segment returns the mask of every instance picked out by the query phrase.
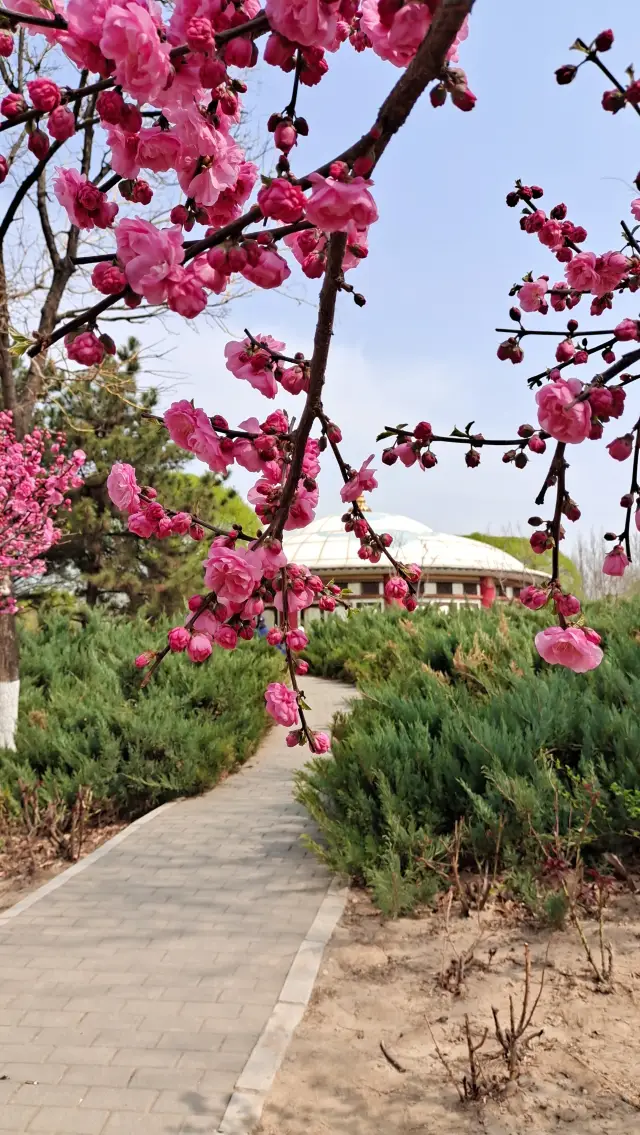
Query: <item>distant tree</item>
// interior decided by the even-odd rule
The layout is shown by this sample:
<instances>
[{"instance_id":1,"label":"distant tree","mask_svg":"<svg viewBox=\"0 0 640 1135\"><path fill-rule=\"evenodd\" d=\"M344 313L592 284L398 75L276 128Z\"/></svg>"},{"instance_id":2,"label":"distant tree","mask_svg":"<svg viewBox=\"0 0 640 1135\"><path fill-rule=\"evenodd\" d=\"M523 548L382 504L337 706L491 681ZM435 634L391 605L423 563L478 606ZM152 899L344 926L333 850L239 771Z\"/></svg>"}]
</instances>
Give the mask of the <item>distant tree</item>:
<instances>
[{"instance_id":1,"label":"distant tree","mask_svg":"<svg viewBox=\"0 0 640 1135\"><path fill-rule=\"evenodd\" d=\"M146 605L152 612L183 609L185 596L201 587L204 547L188 537L173 536L164 540L142 540L127 530L126 520L110 501L106 486L107 476L115 459L126 460L137 468L142 483L155 485L167 507L192 512L212 524L242 524L250 531L255 528L255 517L234 490L226 486L220 475L210 473L200 476L183 471L190 456L170 441L167 431L149 416L157 413L158 395L157 389L138 390L137 381L140 370L139 343L131 337L114 358L111 376L103 364L99 376L70 384L67 375L56 376L49 381L47 402L40 411L40 419L51 431L65 430L68 449L82 448L88 457L83 484L72 496L73 508L66 518L63 539L49 552L48 565L62 583L71 586L91 605L126 598L132 611Z\"/></svg>"}]
</instances>

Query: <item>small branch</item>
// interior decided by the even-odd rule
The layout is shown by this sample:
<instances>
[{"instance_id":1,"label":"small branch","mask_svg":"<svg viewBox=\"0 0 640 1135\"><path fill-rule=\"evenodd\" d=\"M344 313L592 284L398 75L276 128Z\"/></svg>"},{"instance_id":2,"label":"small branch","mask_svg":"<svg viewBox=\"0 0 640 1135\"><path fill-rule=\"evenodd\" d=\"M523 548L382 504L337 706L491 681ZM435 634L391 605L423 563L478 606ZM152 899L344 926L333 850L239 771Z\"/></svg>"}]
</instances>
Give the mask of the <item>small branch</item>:
<instances>
[{"instance_id":1,"label":"small branch","mask_svg":"<svg viewBox=\"0 0 640 1135\"><path fill-rule=\"evenodd\" d=\"M0 8L0 20L6 20L12 25L16 26L20 24L24 24L60 30L66 30L68 26L67 22L62 16L55 14L52 19L26 14L3 8Z\"/></svg>"},{"instance_id":2,"label":"small branch","mask_svg":"<svg viewBox=\"0 0 640 1135\"><path fill-rule=\"evenodd\" d=\"M379 1043L380 1049L384 1057L393 1068L400 1073L405 1073L407 1070L388 1050L382 1040Z\"/></svg>"}]
</instances>

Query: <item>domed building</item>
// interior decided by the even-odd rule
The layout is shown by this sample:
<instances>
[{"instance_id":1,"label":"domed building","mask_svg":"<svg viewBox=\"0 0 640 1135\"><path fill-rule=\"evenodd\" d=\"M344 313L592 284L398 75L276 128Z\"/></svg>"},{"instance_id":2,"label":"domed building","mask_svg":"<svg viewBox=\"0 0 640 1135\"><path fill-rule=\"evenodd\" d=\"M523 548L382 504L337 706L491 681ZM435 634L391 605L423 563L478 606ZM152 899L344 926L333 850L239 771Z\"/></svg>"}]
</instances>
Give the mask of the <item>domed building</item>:
<instances>
[{"instance_id":1,"label":"domed building","mask_svg":"<svg viewBox=\"0 0 640 1135\"><path fill-rule=\"evenodd\" d=\"M427 526L406 516L369 511L367 518L377 534L388 533L394 538L390 551L399 562L417 564L423 569L417 596L419 604L437 603L443 608L461 604L489 607L496 601L507 601L517 597L522 587L545 577L544 573L531 570L514 557L495 547L469 538L435 532ZM306 566L326 582L332 582L351 591L350 606L383 610L385 605L384 584L394 570L385 556L376 565L359 558L360 542L353 532L346 532L340 515L317 519L303 529L284 534L284 549L290 561ZM303 621L308 622L325 614L315 605L303 612Z\"/></svg>"}]
</instances>

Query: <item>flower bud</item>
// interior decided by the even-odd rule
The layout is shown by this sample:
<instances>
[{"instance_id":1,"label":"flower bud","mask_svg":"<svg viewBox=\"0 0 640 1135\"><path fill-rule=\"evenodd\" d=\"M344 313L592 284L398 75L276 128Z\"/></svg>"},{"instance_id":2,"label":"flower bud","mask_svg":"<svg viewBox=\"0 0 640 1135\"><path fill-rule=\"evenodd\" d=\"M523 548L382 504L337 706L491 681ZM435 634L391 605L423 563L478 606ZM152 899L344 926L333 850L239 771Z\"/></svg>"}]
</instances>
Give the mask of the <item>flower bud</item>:
<instances>
[{"instance_id":1,"label":"flower bud","mask_svg":"<svg viewBox=\"0 0 640 1135\"><path fill-rule=\"evenodd\" d=\"M535 432L534 427L528 424L522 424L518 429L518 435L522 438L529 438Z\"/></svg>"},{"instance_id":2,"label":"flower bud","mask_svg":"<svg viewBox=\"0 0 640 1135\"><path fill-rule=\"evenodd\" d=\"M437 463L437 456L430 451L427 451L422 455L421 460L422 466L426 469L433 468Z\"/></svg>"},{"instance_id":3,"label":"flower bud","mask_svg":"<svg viewBox=\"0 0 640 1135\"><path fill-rule=\"evenodd\" d=\"M544 523L543 519L536 516L529 518L527 522L530 525L534 527L538 527Z\"/></svg>"},{"instance_id":4,"label":"flower bud","mask_svg":"<svg viewBox=\"0 0 640 1135\"><path fill-rule=\"evenodd\" d=\"M521 317L521 310L516 306L510 308L509 312L509 316L512 320L520 322Z\"/></svg>"},{"instance_id":5,"label":"flower bud","mask_svg":"<svg viewBox=\"0 0 640 1135\"><path fill-rule=\"evenodd\" d=\"M391 466L397 462L398 456L396 450L393 448L388 448L383 451L381 459L383 464Z\"/></svg>"},{"instance_id":6,"label":"flower bud","mask_svg":"<svg viewBox=\"0 0 640 1135\"><path fill-rule=\"evenodd\" d=\"M528 463L528 458L526 454L522 449L516 455L514 459L514 463L517 468L521 469L525 468Z\"/></svg>"},{"instance_id":7,"label":"flower bud","mask_svg":"<svg viewBox=\"0 0 640 1135\"><path fill-rule=\"evenodd\" d=\"M468 468L476 468L480 463L480 454L475 448L470 448L465 455L465 462Z\"/></svg>"},{"instance_id":8,"label":"flower bud","mask_svg":"<svg viewBox=\"0 0 640 1135\"><path fill-rule=\"evenodd\" d=\"M608 29L601 32L595 39L594 44L596 51L603 52L608 51L614 43L614 35L612 29Z\"/></svg>"},{"instance_id":9,"label":"flower bud","mask_svg":"<svg viewBox=\"0 0 640 1135\"><path fill-rule=\"evenodd\" d=\"M577 72L577 67L573 65L565 65L556 70L555 74L557 83L560 85L566 85L572 82Z\"/></svg>"},{"instance_id":10,"label":"flower bud","mask_svg":"<svg viewBox=\"0 0 640 1135\"><path fill-rule=\"evenodd\" d=\"M567 206L563 203L559 203L550 210L550 215L551 219L558 220L565 220L567 213Z\"/></svg>"},{"instance_id":11,"label":"flower bud","mask_svg":"<svg viewBox=\"0 0 640 1135\"><path fill-rule=\"evenodd\" d=\"M628 508L632 507L634 501L634 497L632 493L627 493L622 496L620 500L620 506L623 508Z\"/></svg>"}]
</instances>

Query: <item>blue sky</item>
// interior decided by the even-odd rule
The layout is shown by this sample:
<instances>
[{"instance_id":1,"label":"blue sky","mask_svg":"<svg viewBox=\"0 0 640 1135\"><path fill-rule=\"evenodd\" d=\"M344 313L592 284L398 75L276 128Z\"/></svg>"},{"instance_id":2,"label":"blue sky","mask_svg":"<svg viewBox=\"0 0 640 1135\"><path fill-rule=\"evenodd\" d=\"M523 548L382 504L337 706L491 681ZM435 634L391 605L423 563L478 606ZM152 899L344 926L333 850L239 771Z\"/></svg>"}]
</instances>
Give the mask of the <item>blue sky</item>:
<instances>
[{"instance_id":1,"label":"blue sky","mask_svg":"<svg viewBox=\"0 0 640 1135\"><path fill-rule=\"evenodd\" d=\"M503 200L515 177L544 186L546 208L563 199L572 219L589 230L585 248L600 252L620 245L619 220L627 217L640 155L638 117L628 109L615 117L600 110L600 96L607 82L594 67L585 66L572 86L559 88L554 79L555 67L580 58L567 49L577 35L591 40L606 21L603 5L592 0L568 0L531 7L504 0L478 0L460 61L479 100L473 112L465 115L449 105L437 111L424 99L376 169L374 193L381 217L370 233L370 255L349 277L368 299L364 310L341 296L325 400L326 410L343 426L346 459L357 465L375 449L374 436L387 422L430 420L439 433L474 418L485 436L510 436L519 423L536 419L526 377L549 363L551 356L529 339L525 362L517 367L497 361L495 327L508 325L509 287L527 271L562 277L553 255L519 230L517 210L508 210ZM479 469L467 471L459 448L440 446L438 467L431 472L382 467L374 508L406 513L441 531L523 532L546 467L541 457L523 471L503 466L498 453L485 451ZM308 118L311 132L294 153L293 172L303 174L360 136L400 72L368 52L357 57L347 44L330 61L330 71L318 88L303 88L298 110ZM202 325L170 320L166 345L173 349L163 363L164 402L185 396L235 422L253 413L261 416L274 406L224 370L223 346L230 336ZM289 350L310 352L318 287L294 268L285 294L255 293L232 306L225 315L230 333L241 336L243 326L284 339ZM587 442L573 448L569 487L583 511L585 528L617 527L629 469L612 461L602 445ZM290 79L277 69L265 68L250 75L249 104L262 121L288 102ZM629 0L617 0L613 22L617 40L607 60L618 75L633 59L638 6ZM318 515L338 511L340 478L325 456ZM633 296L616 307L616 320L639 312ZM596 326L584 301L574 312L584 328ZM160 342L165 332L150 325L140 335L147 344ZM244 493L254 478L234 470L233 483ZM563 327L562 316L533 317L544 327ZM582 379L596 368L576 368ZM600 326L612 326L610 314ZM285 397L274 405L292 405Z\"/></svg>"}]
</instances>

